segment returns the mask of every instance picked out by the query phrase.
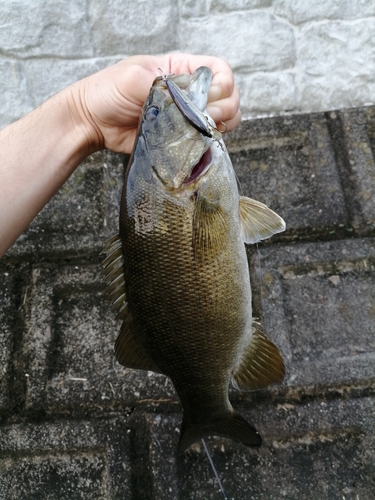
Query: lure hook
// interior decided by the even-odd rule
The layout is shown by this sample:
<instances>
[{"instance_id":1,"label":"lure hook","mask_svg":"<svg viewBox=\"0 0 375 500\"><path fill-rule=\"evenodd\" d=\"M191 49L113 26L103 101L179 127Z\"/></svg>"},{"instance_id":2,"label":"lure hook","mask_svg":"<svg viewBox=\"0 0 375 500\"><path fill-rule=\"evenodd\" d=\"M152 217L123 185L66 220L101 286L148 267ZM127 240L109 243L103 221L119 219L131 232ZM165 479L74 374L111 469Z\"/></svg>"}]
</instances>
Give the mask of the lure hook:
<instances>
[{"instance_id":1,"label":"lure hook","mask_svg":"<svg viewBox=\"0 0 375 500\"><path fill-rule=\"evenodd\" d=\"M221 124L225 127L223 131L222 131L217 128L218 131L222 134L226 132L227 130L227 126L224 122L220 121Z\"/></svg>"},{"instance_id":2,"label":"lure hook","mask_svg":"<svg viewBox=\"0 0 375 500\"><path fill-rule=\"evenodd\" d=\"M168 78L169 75L164 75L161 68L157 68L162 72L162 79L165 84L172 99L181 113L188 122L191 125L203 135L219 142L222 136L220 131L209 123L207 116L205 116L181 89L173 81Z\"/></svg>"}]
</instances>

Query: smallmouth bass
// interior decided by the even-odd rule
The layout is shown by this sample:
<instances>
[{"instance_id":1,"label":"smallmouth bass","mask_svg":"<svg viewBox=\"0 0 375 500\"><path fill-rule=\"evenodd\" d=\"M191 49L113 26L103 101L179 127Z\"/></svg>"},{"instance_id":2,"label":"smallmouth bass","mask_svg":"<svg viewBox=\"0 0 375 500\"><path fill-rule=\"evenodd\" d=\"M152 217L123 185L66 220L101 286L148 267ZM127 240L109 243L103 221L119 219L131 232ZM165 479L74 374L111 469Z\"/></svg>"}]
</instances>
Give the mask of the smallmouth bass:
<instances>
[{"instance_id":1,"label":"smallmouth bass","mask_svg":"<svg viewBox=\"0 0 375 500\"><path fill-rule=\"evenodd\" d=\"M123 324L115 346L116 359L124 366L161 373L171 378L183 406L183 416L178 451L183 452L196 441L210 435L219 435L250 446L261 445L261 437L254 427L232 408L228 395L229 383L242 390L253 390L281 381L285 372L283 360L276 346L265 337L252 318L250 278L244 242L255 243L285 229L285 222L263 204L239 195L234 171L228 154L213 121L205 110L212 72L203 66L192 74L156 78L144 107L135 144L126 173L120 212L120 234L108 240L103 265L103 274L108 284L106 291ZM171 95L167 83L171 81L174 86ZM177 107L176 102L182 97L184 102Z\"/></svg>"}]
</instances>

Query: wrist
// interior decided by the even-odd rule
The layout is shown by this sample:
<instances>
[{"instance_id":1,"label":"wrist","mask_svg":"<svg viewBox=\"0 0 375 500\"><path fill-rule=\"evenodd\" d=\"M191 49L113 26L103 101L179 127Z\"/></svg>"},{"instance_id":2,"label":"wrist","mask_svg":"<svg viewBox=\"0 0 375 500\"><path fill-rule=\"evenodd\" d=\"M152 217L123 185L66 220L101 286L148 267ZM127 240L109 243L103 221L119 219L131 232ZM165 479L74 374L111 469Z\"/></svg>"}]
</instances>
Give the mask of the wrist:
<instances>
[{"instance_id":1,"label":"wrist","mask_svg":"<svg viewBox=\"0 0 375 500\"><path fill-rule=\"evenodd\" d=\"M82 80L66 88L63 92L65 95L68 107L71 123L74 133L81 137L80 141L84 157L85 157L94 152L104 149L104 138L99 128L96 124L92 116L86 103L86 95L87 91L86 80Z\"/></svg>"}]
</instances>

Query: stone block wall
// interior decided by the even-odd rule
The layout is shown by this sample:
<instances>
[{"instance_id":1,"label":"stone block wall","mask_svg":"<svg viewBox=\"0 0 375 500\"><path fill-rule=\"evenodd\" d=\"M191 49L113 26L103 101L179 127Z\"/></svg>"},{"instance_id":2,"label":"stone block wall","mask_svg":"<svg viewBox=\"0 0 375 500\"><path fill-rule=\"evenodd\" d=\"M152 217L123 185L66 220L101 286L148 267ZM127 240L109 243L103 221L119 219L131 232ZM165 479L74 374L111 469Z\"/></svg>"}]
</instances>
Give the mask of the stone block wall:
<instances>
[{"instance_id":1,"label":"stone block wall","mask_svg":"<svg viewBox=\"0 0 375 500\"><path fill-rule=\"evenodd\" d=\"M163 0L159 1L81 0L74 1L56 0L4 0L0 5L0 86L3 98L0 110L0 128L18 118L70 83L93 73L127 56L141 53L152 54L173 51L183 51L221 56L232 65L242 96L242 110L245 117L290 113L320 111L374 104L375 86L375 0L362 1L318 0L312 2L300 0Z\"/></svg>"}]
</instances>

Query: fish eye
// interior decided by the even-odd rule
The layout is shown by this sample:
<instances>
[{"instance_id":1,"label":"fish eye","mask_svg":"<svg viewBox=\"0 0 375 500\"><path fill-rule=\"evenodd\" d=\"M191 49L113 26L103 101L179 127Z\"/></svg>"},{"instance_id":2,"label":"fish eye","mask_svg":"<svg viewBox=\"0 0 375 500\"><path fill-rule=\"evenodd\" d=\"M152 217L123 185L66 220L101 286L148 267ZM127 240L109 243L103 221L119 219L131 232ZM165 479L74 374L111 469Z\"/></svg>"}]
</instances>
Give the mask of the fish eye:
<instances>
[{"instance_id":1,"label":"fish eye","mask_svg":"<svg viewBox=\"0 0 375 500\"><path fill-rule=\"evenodd\" d=\"M159 108L155 106L151 106L146 110L145 114L145 118L149 121L154 121L157 117L159 113Z\"/></svg>"}]
</instances>

